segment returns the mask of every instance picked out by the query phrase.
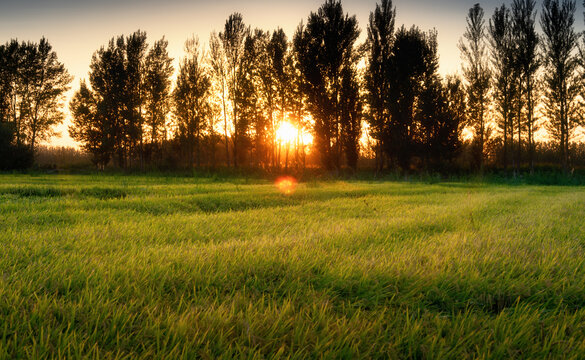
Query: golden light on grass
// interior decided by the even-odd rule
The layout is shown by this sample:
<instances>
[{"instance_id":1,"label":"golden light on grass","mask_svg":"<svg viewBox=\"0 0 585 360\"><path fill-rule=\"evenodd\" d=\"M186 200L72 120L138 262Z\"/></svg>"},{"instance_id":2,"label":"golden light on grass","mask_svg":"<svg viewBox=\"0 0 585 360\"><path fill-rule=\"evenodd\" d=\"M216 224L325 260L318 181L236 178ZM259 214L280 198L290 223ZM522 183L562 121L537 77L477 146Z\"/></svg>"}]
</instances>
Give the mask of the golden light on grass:
<instances>
[{"instance_id":1,"label":"golden light on grass","mask_svg":"<svg viewBox=\"0 0 585 360\"><path fill-rule=\"evenodd\" d=\"M294 193L296 189L298 183L296 179L290 176L285 176L278 178L276 181L276 185L280 192L285 195L290 195Z\"/></svg>"}]
</instances>

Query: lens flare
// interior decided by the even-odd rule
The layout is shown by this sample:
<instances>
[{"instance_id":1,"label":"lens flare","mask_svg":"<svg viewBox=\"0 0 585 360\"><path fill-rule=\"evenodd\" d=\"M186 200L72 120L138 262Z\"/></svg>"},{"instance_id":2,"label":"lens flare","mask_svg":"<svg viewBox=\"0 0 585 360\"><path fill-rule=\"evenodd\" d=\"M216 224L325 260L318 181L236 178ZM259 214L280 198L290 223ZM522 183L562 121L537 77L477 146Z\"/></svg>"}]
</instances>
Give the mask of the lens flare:
<instances>
[{"instance_id":1,"label":"lens flare","mask_svg":"<svg viewBox=\"0 0 585 360\"><path fill-rule=\"evenodd\" d=\"M295 178L288 176L284 176L276 180L276 185L280 192L285 195L290 195L294 193L296 189L297 184L298 184Z\"/></svg>"}]
</instances>

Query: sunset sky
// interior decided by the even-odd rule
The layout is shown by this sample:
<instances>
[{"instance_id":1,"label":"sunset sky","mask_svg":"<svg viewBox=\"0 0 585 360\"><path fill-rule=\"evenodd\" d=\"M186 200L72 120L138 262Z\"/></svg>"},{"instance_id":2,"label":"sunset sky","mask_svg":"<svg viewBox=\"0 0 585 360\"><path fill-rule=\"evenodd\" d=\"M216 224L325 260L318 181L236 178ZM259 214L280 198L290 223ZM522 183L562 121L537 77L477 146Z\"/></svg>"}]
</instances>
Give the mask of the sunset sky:
<instances>
[{"instance_id":1,"label":"sunset sky","mask_svg":"<svg viewBox=\"0 0 585 360\"><path fill-rule=\"evenodd\" d=\"M146 31L149 44L165 35L169 43L169 51L177 67L179 58L183 57L183 42L192 35L197 35L202 43L207 44L210 32L214 30L220 31L227 17L234 12L242 13L246 23L254 27L270 30L282 27L290 38L301 20L305 21L311 11L316 11L324 1L297 0L293 1L267 0L246 1L224 0L207 1L195 0L103 0L99 1L79 0L0 0L0 41L4 42L13 39L38 41L43 34L53 46L60 59L75 79L72 85L74 91L79 85L80 79L87 77L91 56L99 47L106 44L111 37L122 34L128 35L138 29ZM415 24L425 30L437 28L439 36L439 49L442 74L452 73L460 70L460 58L457 43L464 31L467 11L478 0L394 0L397 11L397 25L404 24L408 26ZM347 13L356 15L362 32L361 42L365 37L369 13L375 8L376 0L345 0L341 1ZM52 139L53 145L74 145L66 132L68 120L59 130L62 136ZM480 2L486 11L486 18L490 17L493 11L502 1L491 0ZM583 7L579 0L576 19L576 29L583 30Z\"/></svg>"}]
</instances>

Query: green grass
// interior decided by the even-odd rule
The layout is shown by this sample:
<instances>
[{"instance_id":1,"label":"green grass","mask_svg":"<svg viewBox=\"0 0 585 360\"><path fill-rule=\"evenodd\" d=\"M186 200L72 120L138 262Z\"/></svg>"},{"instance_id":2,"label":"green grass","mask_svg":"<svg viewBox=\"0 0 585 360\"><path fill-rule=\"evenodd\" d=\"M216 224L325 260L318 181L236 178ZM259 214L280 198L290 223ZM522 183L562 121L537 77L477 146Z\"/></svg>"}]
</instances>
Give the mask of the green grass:
<instances>
[{"instance_id":1,"label":"green grass","mask_svg":"<svg viewBox=\"0 0 585 360\"><path fill-rule=\"evenodd\" d=\"M0 175L0 359L17 358L189 358L346 358L418 358L441 359L489 358L585 358L585 187L519 186L474 183L304 182L293 196L282 196L269 181L236 179L222 182L184 177L60 175Z\"/></svg>"}]
</instances>

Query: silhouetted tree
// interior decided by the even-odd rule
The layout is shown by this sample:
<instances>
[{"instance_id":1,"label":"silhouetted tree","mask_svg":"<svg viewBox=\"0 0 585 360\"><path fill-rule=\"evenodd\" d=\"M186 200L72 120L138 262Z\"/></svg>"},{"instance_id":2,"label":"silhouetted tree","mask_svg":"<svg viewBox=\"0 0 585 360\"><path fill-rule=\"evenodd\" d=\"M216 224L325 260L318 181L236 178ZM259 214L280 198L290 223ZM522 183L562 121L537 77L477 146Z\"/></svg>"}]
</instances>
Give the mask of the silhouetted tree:
<instances>
[{"instance_id":1,"label":"silhouetted tree","mask_svg":"<svg viewBox=\"0 0 585 360\"><path fill-rule=\"evenodd\" d=\"M43 37L39 43L19 43L15 40L0 47L0 62L1 66L0 75L0 120L7 122L12 122L12 128L15 134L16 145L26 144L33 155L39 141L47 139L54 134L53 127L63 122L64 116L62 109L66 92L72 79L47 40Z\"/></svg>"},{"instance_id":2,"label":"silhouetted tree","mask_svg":"<svg viewBox=\"0 0 585 360\"><path fill-rule=\"evenodd\" d=\"M14 89L14 78L16 74L14 54L13 55L14 50L10 48L14 41L6 44L0 45L0 123L7 123L12 121L11 112L11 106ZM18 43L16 43L17 47Z\"/></svg>"},{"instance_id":3,"label":"silhouetted tree","mask_svg":"<svg viewBox=\"0 0 585 360\"><path fill-rule=\"evenodd\" d=\"M126 162L128 149L126 119L127 112L126 95L127 78L125 52L125 41L123 36L111 39L107 47L102 47L94 53L90 66L89 80L97 105L96 109L99 117L110 123L107 126L110 139L105 146L111 146L113 151L116 155L115 159L118 166L123 168L126 167Z\"/></svg>"},{"instance_id":4,"label":"silhouetted tree","mask_svg":"<svg viewBox=\"0 0 585 360\"><path fill-rule=\"evenodd\" d=\"M434 60L428 58L436 56L433 49L433 45L436 41L436 31L426 34L414 26L408 30L403 26L396 32L394 41L390 66L388 104L389 102L389 112L388 137L382 141L386 146L386 154L393 160L405 171L409 171L412 157L417 154L417 147L418 125L416 119L418 101L422 91L426 75L435 73L428 67L433 65Z\"/></svg>"},{"instance_id":5,"label":"silhouetted tree","mask_svg":"<svg viewBox=\"0 0 585 360\"><path fill-rule=\"evenodd\" d=\"M19 115L16 110L20 106L19 95L19 65L21 61L18 53L22 54L23 50L22 46L15 40L13 40L4 45L0 45L0 170L8 170L29 168L32 165L34 157L29 147L21 143L17 138L17 127Z\"/></svg>"},{"instance_id":6,"label":"silhouetted tree","mask_svg":"<svg viewBox=\"0 0 585 360\"><path fill-rule=\"evenodd\" d=\"M92 161L98 169L103 169L109 162L113 154L114 144L115 140L113 137L112 124L103 113L98 111L98 101L91 90L88 87L85 81L81 81L79 90L73 96L70 102L69 106L73 124L69 126L69 135L76 141L81 143L81 148L92 154Z\"/></svg>"},{"instance_id":7,"label":"silhouetted tree","mask_svg":"<svg viewBox=\"0 0 585 360\"><path fill-rule=\"evenodd\" d=\"M146 41L146 33L139 30L126 37L125 42L120 44L122 50L124 55L124 93L119 95L124 96L124 109L122 115L122 123L121 141L123 141L127 159L124 159L121 163L125 164L128 160L130 167L137 156L140 157L142 167L144 158L144 104L146 99L145 84L145 58L148 45Z\"/></svg>"},{"instance_id":8,"label":"silhouetted tree","mask_svg":"<svg viewBox=\"0 0 585 360\"><path fill-rule=\"evenodd\" d=\"M252 67L250 71L261 99L252 124L253 132L254 151L257 164L271 164L276 167L276 137L275 128L276 108L278 104L276 84L277 80L274 73L270 45L271 39L269 33L256 29L253 35L253 41L248 41L246 52L246 56L256 59L252 63Z\"/></svg>"},{"instance_id":9,"label":"silhouetted tree","mask_svg":"<svg viewBox=\"0 0 585 360\"><path fill-rule=\"evenodd\" d=\"M367 94L368 110L365 115L370 125L372 135L377 142L376 155L377 161L376 165L380 170L383 166L383 148L388 149L391 144L383 143L389 141L390 109L391 105L389 101L391 77L391 60L393 49L396 12L391 0L382 0L381 4L376 4L376 8L369 18L367 48L367 70L364 83Z\"/></svg>"},{"instance_id":10,"label":"silhouetted tree","mask_svg":"<svg viewBox=\"0 0 585 360\"><path fill-rule=\"evenodd\" d=\"M420 80L421 88L416 101L415 118L416 122L413 127L418 130L413 141L418 141L419 155L425 162L425 166L438 171L442 164L453 159L459 147L460 126L462 118L459 114L461 109L457 103L461 88L461 81L450 79L445 86L438 72L439 63L437 49L437 31L431 31L426 37L425 53L423 53L424 69Z\"/></svg>"},{"instance_id":11,"label":"silhouetted tree","mask_svg":"<svg viewBox=\"0 0 585 360\"><path fill-rule=\"evenodd\" d=\"M579 92L579 83L576 75L577 59L575 53L578 42L578 36L574 28L574 16L576 8L575 0L543 0L543 11L541 15L541 26L544 34L542 45L545 65L546 69L544 79L547 86L545 105L545 111L549 119L548 130L559 144L563 170L568 173L569 161L569 143L573 131L580 122L580 118L577 112L577 96Z\"/></svg>"},{"instance_id":12,"label":"silhouetted tree","mask_svg":"<svg viewBox=\"0 0 585 360\"><path fill-rule=\"evenodd\" d=\"M493 80L494 88L493 97L494 103L498 116L496 123L503 134L503 167L507 169L509 152L513 145L514 121L514 100L517 96L517 85L515 68L516 58L516 43L514 38L512 18L510 10L504 5L496 9L489 23L489 37L490 41Z\"/></svg>"},{"instance_id":13,"label":"silhouetted tree","mask_svg":"<svg viewBox=\"0 0 585 360\"><path fill-rule=\"evenodd\" d=\"M201 148L202 136L208 124L205 120L211 115L210 110L209 99L211 87L210 77L203 64L203 55L199 47L198 39L191 39L186 42L185 47L187 54L179 66L179 72L175 88L173 92L174 108L174 112L178 130L178 134L180 138L186 145L190 168L195 160L198 168L201 166ZM196 160L194 154L196 154Z\"/></svg>"},{"instance_id":14,"label":"silhouetted tree","mask_svg":"<svg viewBox=\"0 0 585 360\"><path fill-rule=\"evenodd\" d=\"M246 38L250 35L250 28L244 24L242 15L238 13L233 13L227 20L224 27L224 31L219 34L219 38L221 39L226 59L227 69L227 82L229 90L229 97L232 102L232 121L233 129L232 137L233 149L232 147L234 167L238 167L238 150L241 145L240 137L245 135L247 129L247 125L240 117L238 111L241 105L237 102L242 98L240 96L242 80L248 70L242 67Z\"/></svg>"},{"instance_id":15,"label":"silhouetted tree","mask_svg":"<svg viewBox=\"0 0 585 360\"><path fill-rule=\"evenodd\" d=\"M272 37L267 47L268 57L270 66L268 71L274 80L275 100L280 115L278 123L282 123L285 119L287 111L289 106L288 101L291 95L290 86L290 76L286 69L287 61L289 61L288 47L288 41L283 29L279 29L273 32ZM274 141L276 137L276 130L279 125L274 121L275 118L273 114L271 127L273 143L273 157L280 163L280 156L276 157L276 147ZM291 145L287 143L285 167L288 167L288 147ZM280 155L280 148L278 152Z\"/></svg>"},{"instance_id":16,"label":"silhouetted tree","mask_svg":"<svg viewBox=\"0 0 585 360\"><path fill-rule=\"evenodd\" d=\"M286 66L288 59L288 44L285 33L280 29L271 33L257 29L246 39L245 52L243 62L247 75L243 77L242 104L246 105L241 109L247 113L246 117L253 135L251 139L257 164L270 164L274 167L280 166L280 142L277 147L277 137L276 130L278 126L285 118L287 110L290 84Z\"/></svg>"},{"instance_id":17,"label":"silhouetted tree","mask_svg":"<svg viewBox=\"0 0 585 360\"><path fill-rule=\"evenodd\" d=\"M466 32L459 44L459 47L464 61L463 72L467 85L468 109L470 113L468 119L475 132L476 162L480 169L483 169L483 165L485 153L485 146L488 122L487 123L486 115L488 108L488 99L490 74L486 55L484 11L479 4L476 4L468 11Z\"/></svg>"},{"instance_id":18,"label":"silhouetted tree","mask_svg":"<svg viewBox=\"0 0 585 360\"><path fill-rule=\"evenodd\" d=\"M26 143L26 134L25 129L26 123L26 119L30 114L30 91L34 74L35 44L28 42L20 43L14 39L2 46L3 65L1 74L2 76L2 82L3 114L4 120L13 123L10 127L14 133L14 141L18 147Z\"/></svg>"},{"instance_id":19,"label":"silhouetted tree","mask_svg":"<svg viewBox=\"0 0 585 360\"><path fill-rule=\"evenodd\" d=\"M580 100L580 125L585 127L585 112L584 114L585 106L585 56L585 32L582 32L580 37L580 41L578 43L578 54L577 58L578 66L578 88ZM583 14L585 19L585 11ZM583 3L585 7L585 0Z\"/></svg>"},{"instance_id":20,"label":"silhouetted tree","mask_svg":"<svg viewBox=\"0 0 585 360\"><path fill-rule=\"evenodd\" d=\"M286 62L285 71L289 80L289 85L288 90L289 94L288 99L288 105L290 112L290 118L297 129L297 134L295 144L295 161L297 168L301 166L304 168L306 165L306 159L304 133L309 129L310 125L305 116L307 112L307 97L305 91L305 79L302 72L302 68L298 58L298 54L294 51L289 51ZM300 23L295 33L295 38L302 37L304 30L304 25ZM291 43L290 47L295 46Z\"/></svg>"},{"instance_id":21,"label":"silhouetted tree","mask_svg":"<svg viewBox=\"0 0 585 360\"><path fill-rule=\"evenodd\" d=\"M210 38L210 60L212 73L215 85L217 83L221 101L224 125L224 138L226 162L227 166L230 167L229 134L228 129L227 100L228 98L228 74L226 54L225 53L223 44L217 33L213 32Z\"/></svg>"},{"instance_id":22,"label":"silhouetted tree","mask_svg":"<svg viewBox=\"0 0 585 360\"><path fill-rule=\"evenodd\" d=\"M519 72L519 79L521 79L521 88L517 95L525 97L525 121L521 120L522 116L521 112L519 113L518 124L518 165L520 165L521 157L521 136L522 123L524 123L528 132L528 145L529 163L532 172L534 168L534 142L535 120L534 114L535 104L535 89L536 75L540 65L540 61L538 51L539 37L535 30L536 4L534 0L514 0L512 6L512 18L514 37L516 44L516 59Z\"/></svg>"},{"instance_id":23,"label":"silhouetted tree","mask_svg":"<svg viewBox=\"0 0 585 360\"><path fill-rule=\"evenodd\" d=\"M461 79L459 76L452 75L446 77L445 85L447 104L446 109L449 115L449 123L444 128L443 134L441 142L445 152L441 152L442 156L447 160L453 160L460 150L461 145L462 131L467 121L467 108L465 88Z\"/></svg>"},{"instance_id":24,"label":"silhouetted tree","mask_svg":"<svg viewBox=\"0 0 585 360\"><path fill-rule=\"evenodd\" d=\"M162 158L162 144L166 137L166 122L170 110L171 94L171 77L174 70L172 64L173 59L169 57L167 49L169 43L163 38L155 42L145 59L145 72L144 85L146 126L148 129L148 135L150 139L150 150L154 158Z\"/></svg>"},{"instance_id":25,"label":"silhouetted tree","mask_svg":"<svg viewBox=\"0 0 585 360\"><path fill-rule=\"evenodd\" d=\"M238 163L243 164L248 154L255 155L257 163L262 158L266 145L265 139L267 123L266 107L262 102L262 96L259 90L261 86L261 82L259 74L263 62L262 55L265 51L267 42L270 38L270 34L259 29L256 29L245 38L243 54L238 71L239 85L239 90L236 96L237 113L239 114L238 127L238 139L239 149L236 155L238 156ZM251 133L254 132L255 136Z\"/></svg>"},{"instance_id":26,"label":"silhouetted tree","mask_svg":"<svg viewBox=\"0 0 585 360\"><path fill-rule=\"evenodd\" d=\"M362 100L360 96L360 90L356 66L345 66L342 71L341 89L340 93L341 111L341 122L342 144L347 164L351 169L356 170L360 152L360 144L362 113L363 107ZM357 64L357 60L351 62Z\"/></svg>"},{"instance_id":27,"label":"silhouetted tree","mask_svg":"<svg viewBox=\"0 0 585 360\"><path fill-rule=\"evenodd\" d=\"M314 119L314 145L320 153L323 164L327 169L340 168L340 159L344 137L353 135L343 133L342 125L344 121L342 105L345 100L340 97L343 96L342 87L344 69L352 66L355 50L354 45L359 35L359 31L355 16L344 15L342 6L339 1L327 0L316 13L311 12L306 27L295 34L294 47L304 79L304 90L307 95L309 109Z\"/></svg>"},{"instance_id":28,"label":"silhouetted tree","mask_svg":"<svg viewBox=\"0 0 585 360\"><path fill-rule=\"evenodd\" d=\"M33 154L38 141L46 139L53 134L52 128L57 125L63 122L64 116L62 109L65 96L65 92L69 90L69 84L73 79L68 73L63 64L59 62L56 54L47 40L43 37L36 46L33 69L31 69L32 85L30 92L29 105L30 113L26 123L27 140Z\"/></svg>"},{"instance_id":29,"label":"silhouetted tree","mask_svg":"<svg viewBox=\"0 0 585 360\"><path fill-rule=\"evenodd\" d=\"M110 40L107 47L102 46L92 57L90 65L89 82L92 87L85 86L95 104L94 110L95 114L91 117L101 130L107 133L107 137L102 137L102 144L98 147L101 154L115 154L114 158L118 166L123 168L131 164L139 154L143 160L144 115L147 92L145 88L146 60L146 33L137 31L128 37L120 36ZM84 126L82 117L70 129L71 133L84 134L83 129L76 129L75 126ZM110 159L110 155L99 157ZM80 95L80 103L82 98L89 98ZM88 145L95 149L95 145Z\"/></svg>"}]
</instances>

